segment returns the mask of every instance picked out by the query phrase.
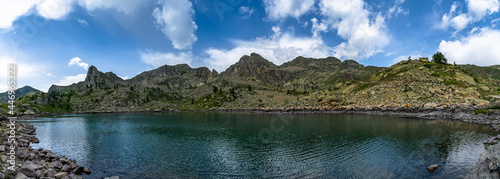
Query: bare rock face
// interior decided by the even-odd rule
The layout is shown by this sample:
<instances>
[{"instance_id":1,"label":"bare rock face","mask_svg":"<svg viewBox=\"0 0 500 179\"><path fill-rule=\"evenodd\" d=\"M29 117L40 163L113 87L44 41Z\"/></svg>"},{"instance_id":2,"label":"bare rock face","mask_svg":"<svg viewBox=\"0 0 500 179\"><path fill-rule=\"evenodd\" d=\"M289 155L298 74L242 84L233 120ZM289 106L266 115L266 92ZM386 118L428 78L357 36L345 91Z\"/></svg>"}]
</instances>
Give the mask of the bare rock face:
<instances>
[{"instance_id":1,"label":"bare rock face","mask_svg":"<svg viewBox=\"0 0 500 179\"><path fill-rule=\"evenodd\" d=\"M500 178L500 175L498 165L500 162L499 157L500 159L500 148L500 144L494 144L488 146L486 151L481 154L481 158L480 158L478 163L471 169L465 178L468 179L480 179L485 178L496 179Z\"/></svg>"}]
</instances>

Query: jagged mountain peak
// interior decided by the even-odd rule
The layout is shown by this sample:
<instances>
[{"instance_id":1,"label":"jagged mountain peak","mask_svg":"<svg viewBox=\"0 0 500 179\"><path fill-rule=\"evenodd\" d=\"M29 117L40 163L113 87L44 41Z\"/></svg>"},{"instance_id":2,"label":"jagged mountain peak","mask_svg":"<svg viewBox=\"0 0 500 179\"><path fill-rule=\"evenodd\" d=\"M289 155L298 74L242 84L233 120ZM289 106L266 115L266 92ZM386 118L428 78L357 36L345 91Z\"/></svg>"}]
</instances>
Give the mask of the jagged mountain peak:
<instances>
[{"instance_id":1,"label":"jagged mountain peak","mask_svg":"<svg viewBox=\"0 0 500 179\"><path fill-rule=\"evenodd\" d=\"M263 71L267 69L271 69L279 67L278 66L264 58L260 55L256 53L252 53L250 56L246 55L242 56L238 62L230 66L228 69L221 73L221 75L226 76L238 75L239 76L248 77L255 76Z\"/></svg>"}]
</instances>

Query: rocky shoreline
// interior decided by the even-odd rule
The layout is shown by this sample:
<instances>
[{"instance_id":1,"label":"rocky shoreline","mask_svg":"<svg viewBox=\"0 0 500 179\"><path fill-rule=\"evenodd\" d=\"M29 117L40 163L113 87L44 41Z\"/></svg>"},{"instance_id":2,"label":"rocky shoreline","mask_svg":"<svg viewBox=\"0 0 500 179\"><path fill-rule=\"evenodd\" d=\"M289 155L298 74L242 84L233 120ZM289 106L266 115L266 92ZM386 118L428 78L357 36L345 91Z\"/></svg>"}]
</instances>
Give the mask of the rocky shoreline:
<instances>
[{"instance_id":1,"label":"rocky shoreline","mask_svg":"<svg viewBox=\"0 0 500 179\"><path fill-rule=\"evenodd\" d=\"M492 109L486 110L487 106L480 104L476 105L466 104L454 104L446 103L442 104L428 103L424 104L413 105L409 104L403 105L378 105L360 106L356 105L333 107L322 106L320 107L281 107L277 108L239 109L222 109L208 110L211 111L242 112L249 112L267 114L272 114L291 113L295 114L308 113L345 113L362 114L377 115L401 117L412 117L430 119L440 119L453 120L471 124L490 126L494 131L500 131L500 109ZM488 114L480 113L476 114L475 110L482 110L484 109Z\"/></svg>"},{"instance_id":2,"label":"rocky shoreline","mask_svg":"<svg viewBox=\"0 0 500 179\"><path fill-rule=\"evenodd\" d=\"M412 117L430 119L438 119L453 120L472 124L488 126L496 131L500 131L500 109L489 109L483 104L457 104L445 103L441 104L431 103L414 105L410 104L402 105L375 105L363 106L355 105L331 107L329 106L305 107L250 108L236 109L220 109L200 110L204 111L239 112L248 112L264 114L294 114L317 113L339 113L358 114L379 115L401 117ZM20 160L15 171L10 173L2 169L0 172L0 179L5 178L5 176L27 178L33 174L37 178L82 178L76 175L87 172L91 173L89 169L78 166L74 160L69 160L64 157L58 157L49 150L39 149L32 149L28 143L24 143L20 141L20 150L24 156L20 156L26 160ZM500 164L500 135L485 142L487 149L481 156L479 161L474 168L472 168L466 178L478 178L489 177L498 178L500 169L496 169ZM33 135L35 130L33 126L28 124L18 124L18 131L24 132L20 138L34 143L39 140ZM94 114L117 113L146 113L169 112L179 112L179 110L169 110L167 111L121 111L117 112L109 111L100 111L77 113L78 114ZM2 145L0 145L0 152L3 164L6 151L2 151ZM7 136L2 130L0 137L3 142ZM486 110L488 114L476 113L475 110ZM5 126L7 122L0 122L1 126ZM35 116L24 117L29 119ZM8 167L8 164L4 164L3 167ZM9 147L8 143L4 148Z\"/></svg>"},{"instance_id":3,"label":"rocky shoreline","mask_svg":"<svg viewBox=\"0 0 500 179\"><path fill-rule=\"evenodd\" d=\"M52 179L50 178L61 179L75 179L84 178L78 175L91 173L90 169L78 165L76 161L69 159L64 156L60 157L53 153L52 151L41 148L35 149L30 146L30 143L38 143L39 141L35 136L36 130L33 125L9 121L4 116L0 116L1 120L0 125L0 154L1 160L0 175L0 179L9 178L24 179L33 178Z\"/></svg>"}]
</instances>

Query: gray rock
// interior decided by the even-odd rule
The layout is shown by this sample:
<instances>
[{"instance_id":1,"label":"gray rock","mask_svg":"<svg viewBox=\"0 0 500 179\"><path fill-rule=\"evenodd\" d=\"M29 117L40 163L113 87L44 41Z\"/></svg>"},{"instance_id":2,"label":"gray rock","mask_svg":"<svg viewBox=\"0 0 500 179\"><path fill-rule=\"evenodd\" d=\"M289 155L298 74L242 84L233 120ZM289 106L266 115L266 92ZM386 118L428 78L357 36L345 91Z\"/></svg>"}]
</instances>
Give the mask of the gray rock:
<instances>
[{"instance_id":1,"label":"gray rock","mask_svg":"<svg viewBox=\"0 0 500 179\"><path fill-rule=\"evenodd\" d=\"M83 172L86 174L91 174L91 170L88 168L84 168Z\"/></svg>"},{"instance_id":2,"label":"gray rock","mask_svg":"<svg viewBox=\"0 0 500 179\"><path fill-rule=\"evenodd\" d=\"M62 168L61 167L61 172L70 172L71 170L70 166L68 164L64 164Z\"/></svg>"},{"instance_id":3,"label":"gray rock","mask_svg":"<svg viewBox=\"0 0 500 179\"><path fill-rule=\"evenodd\" d=\"M78 175L80 175L84 173L85 172L85 168L80 166L76 168L73 170L73 174L74 173Z\"/></svg>"},{"instance_id":4,"label":"gray rock","mask_svg":"<svg viewBox=\"0 0 500 179\"><path fill-rule=\"evenodd\" d=\"M27 155L23 152L20 151L15 154L18 158L24 159L26 156Z\"/></svg>"},{"instance_id":5,"label":"gray rock","mask_svg":"<svg viewBox=\"0 0 500 179\"><path fill-rule=\"evenodd\" d=\"M426 168L428 172L432 173L436 171L434 170L437 170L439 167L440 166L436 164L432 164L434 165L431 165Z\"/></svg>"},{"instance_id":6,"label":"gray rock","mask_svg":"<svg viewBox=\"0 0 500 179\"><path fill-rule=\"evenodd\" d=\"M36 177L39 178L43 177L44 175L44 171L42 170L38 170L34 173L36 173Z\"/></svg>"},{"instance_id":7,"label":"gray rock","mask_svg":"<svg viewBox=\"0 0 500 179\"><path fill-rule=\"evenodd\" d=\"M20 172L29 177L36 177L37 175L35 171L41 169L42 167L42 166L35 164L34 164L31 162L26 162L20 170Z\"/></svg>"},{"instance_id":8,"label":"gray rock","mask_svg":"<svg viewBox=\"0 0 500 179\"><path fill-rule=\"evenodd\" d=\"M69 160L65 157L61 157L60 160L63 164L65 164L69 163Z\"/></svg>"},{"instance_id":9,"label":"gray rock","mask_svg":"<svg viewBox=\"0 0 500 179\"><path fill-rule=\"evenodd\" d=\"M57 173L53 176L57 179L61 179L64 178L68 176L68 173L66 172L59 172Z\"/></svg>"},{"instance_id":10,"label":"gray rock","mask_svg":"<svg viewBox=\"0 0 500 179\"><path fill-rule=\"evenodd\" d=\"M71 169L75 169L80 166L74 162L72 162L68 165L70 165Z\"/></svg>"},{"instance_id":11,"label":"gray rock","mask_svg":"<svg viewBox=\"0 0 500 179\"><path fill-rule=\"evenodd\" d=\"M36 175L35 171L29 168L21 168L20 173L21 173L28 177L36 177Z\"/></svg>"},{"instance_id":12,"label":"gray rock","mask_svg":"<svg viewBox=\"0 0 500 179\"><path fill-rule=\"evenodd\" d=\"M117 176L112 176L110 177L106 177L103 179L121 179Z\"/></svg>"},{"instance_id":13,"label":"gray rock","mask_svg":"<svg viewBox=\"0 0 500 179\"><path fill-rule=\"evenodd\" d=\"M55 159L59 157L53 153L54 152L49 151L47 153L46 151L45 157L51 159Z\"/></svg>"},{"instance_id":14,"label":"gray rock","mask_svg":"<svg viewBox=\"0 0 500 179\"><path fill-rule=\"evenodd\" d=\"M61 169L63 165L62 164L60 161L53 161L55 162L51 162L49 165L50 169L51 168Z\"/></svg>"},{"instance_id":15,"label":"gray rock","mask_svg":"<svg viewBox=\"0 0 500 179\"><path fill-rule=\"evenodd\" d=\"M52 177L53 178L56 173L57 173L54 169L50 168L44 171L44 175L47 177Z\"/></svg>"},{"instance_id":16,"label":"gray rock","mask_svg":"<svg viewBox=\"0 0 500 179\"><path fill-rule=\"evenodd\" d=\"M498 167L497 164L490 159L488 158L486 158L485 161L488 165L488 169L490 172L494 172L497 171Z\"/></svg>"},{"instance_id":17,"label":"gray rock","mask_svg":"<svg viewBox=\"0 0 500 179\"><path fill-rule=\"evenodd\" d=\"M20 139L17 141L21 143L25 143L29 144L31 142L28 140L24 139Z\"/></svg>"},{"instance_id":18,"label":"gray rock","mask_svg":"<svg viewBox=\"0 0 500 179\"><path fill-rule=\"evenodd\" d=\"M6 151L5 146L6 145L0 145L0 152L5 152Z\"/></svg>"},{"instance_id":19,"label":"gray rock","mask_svg":"<svg viewBox=\"0 0 500 179\"><path fill-rule=\"evenodd\" d=\"M487 159L483 160L475 165L469 172L465 178L468 179L480 179L484 178L495 179L499 179L500 177L499 172L496 170L490 170L490 165L492 162L489 158L485 158Z\"/></svg>"},{"instance_id":20,"label":"gray rock","mask_svg":"<svg viewBox=\"0 0 500 179\"><path fill-rule=\"evenodd\" d=\"M28 162L25 163L22 167L22 168L26 168L30 169L34 171L38 170L42 168L42 166L38 165L28 161Z\"/></svg>"},{"instance_id":21,"label":"gray rock","mask_svg":"<svg viewBox=\"0 0 500 179\"><path fill-rule=\"evenodd\" d=\"M78 179L78 176L72 173L68 176L70 179Z\"/></svg>"},{"instance_id":22,"label":"gray rock","mask_svg":"<svg viewBox=\"0 0 500 179\"><path fill-rule=\"evenodd\" d=\"M15 177L15 179L29 179L29 177L25 175L21 172L17 173L17 175Z\"/></svg>"}]
</instances>

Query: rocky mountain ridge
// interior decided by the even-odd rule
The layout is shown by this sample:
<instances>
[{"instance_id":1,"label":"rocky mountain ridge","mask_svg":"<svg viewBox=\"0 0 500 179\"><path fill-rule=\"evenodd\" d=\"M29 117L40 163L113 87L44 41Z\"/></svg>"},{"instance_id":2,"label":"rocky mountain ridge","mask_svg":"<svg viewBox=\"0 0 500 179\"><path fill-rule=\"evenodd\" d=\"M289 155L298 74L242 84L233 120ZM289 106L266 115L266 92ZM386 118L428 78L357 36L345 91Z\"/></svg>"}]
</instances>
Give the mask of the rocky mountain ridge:
<instances>
[{"instance_id":1,"label":"rocky mountain ridge","mask_svg":"<svg viewBox=\"0 0 500 179\"><path fill-rule=\"evenodd\" d=\"M18 107L38 113L108 112L145 111L227 109L297 107L308 107L321 106L326 108L339 106L356 105L364 106L371 105L412 105L432 103L448 103L485 104L489 103L488 95L499 94L499 90L500 78L500 69L493 67L461 66L442 64L419 60L410 60L402 61L388 68L384 67L364 66L352 60L342 61L334 57L316 59L302 57L298 57L281 65L276 65L255 53L241 57L239 61L220 73L205 67L193 68L185 64L171 66L167 65L140 74L130 79L124 80L111 72L101 72L94 65L89 68L85 81L66 86L52 86L48 93L34 92L27 95L20 100ZM488 73L481 73L486 68Z\"/></svg>"}]
</instances>

